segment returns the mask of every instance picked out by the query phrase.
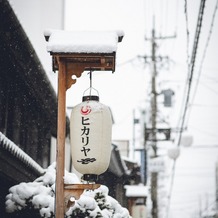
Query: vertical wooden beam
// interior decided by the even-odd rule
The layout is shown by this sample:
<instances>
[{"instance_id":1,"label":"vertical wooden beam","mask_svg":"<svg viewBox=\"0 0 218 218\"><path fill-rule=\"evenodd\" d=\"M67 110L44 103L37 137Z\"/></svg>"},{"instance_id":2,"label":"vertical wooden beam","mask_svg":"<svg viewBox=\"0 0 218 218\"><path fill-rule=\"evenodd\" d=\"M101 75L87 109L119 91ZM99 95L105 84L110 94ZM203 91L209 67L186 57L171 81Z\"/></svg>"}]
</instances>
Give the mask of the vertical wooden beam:
<instances>
[{"instance_id":1,"label":"vertical wooden beam","mask_svg":"<svg viewBox=\"0 0 218 218\"><path fill-rule=\"evenodd\" d=\"M65 212L64 203L64 174L65 150L65 146L66 124L66 73L66 68L64 60L59 62L58 83L58 110L57 131L57 137L56 158L56 187L55 208L55 217L58 218L64 218L64 210Z\"/></svg>"}]
</instances>

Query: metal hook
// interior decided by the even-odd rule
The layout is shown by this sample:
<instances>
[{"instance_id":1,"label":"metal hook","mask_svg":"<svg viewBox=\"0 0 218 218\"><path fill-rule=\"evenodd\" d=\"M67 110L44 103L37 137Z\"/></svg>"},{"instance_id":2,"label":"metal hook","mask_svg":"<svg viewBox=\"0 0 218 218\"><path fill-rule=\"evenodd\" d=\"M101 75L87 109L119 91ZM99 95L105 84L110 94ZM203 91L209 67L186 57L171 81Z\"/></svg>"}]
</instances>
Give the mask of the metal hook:
<instances>
[{"instance_id":1,"label":"metal hook","mask_svg":"<svg viewBox=\"0 0 218 218\"><path fill-rule=\"evenodd\" d=\"M92 71L90 70L89 74L88 72L90 79L90 85L88 89L86 89L83 93L83 97L85 94L85 92L89 90L89 96L91 96L92 92L92 90L96 91L98 96L99 96L99 94L98 90L92 87Z\"/></svg>"}]
</instances>

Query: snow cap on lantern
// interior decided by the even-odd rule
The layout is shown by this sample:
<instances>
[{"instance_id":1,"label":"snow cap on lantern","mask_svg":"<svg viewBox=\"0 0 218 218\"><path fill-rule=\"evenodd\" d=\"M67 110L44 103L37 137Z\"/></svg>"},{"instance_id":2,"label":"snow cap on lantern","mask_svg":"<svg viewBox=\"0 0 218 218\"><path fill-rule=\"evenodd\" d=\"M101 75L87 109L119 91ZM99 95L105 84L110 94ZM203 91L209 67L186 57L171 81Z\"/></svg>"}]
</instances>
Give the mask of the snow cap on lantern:
<instances>
[{"instance_id":1,"label":"snow cap on lantern","mask_svg":"<svg viewBox=\"0 0 218 218\"><path fill-rule=\"evenodd\" d=\"M73 165L76 170L82 174L84 174L84 180L96 180L97 175L104 173L107 169L110 161L111 147L112 121L110 110L108 107L100 103L98 96L88 95L90 96L83 96L83 102L79 104L72 109L70 121L70 127L71 149Z\"/></svg>"}]
</instances>

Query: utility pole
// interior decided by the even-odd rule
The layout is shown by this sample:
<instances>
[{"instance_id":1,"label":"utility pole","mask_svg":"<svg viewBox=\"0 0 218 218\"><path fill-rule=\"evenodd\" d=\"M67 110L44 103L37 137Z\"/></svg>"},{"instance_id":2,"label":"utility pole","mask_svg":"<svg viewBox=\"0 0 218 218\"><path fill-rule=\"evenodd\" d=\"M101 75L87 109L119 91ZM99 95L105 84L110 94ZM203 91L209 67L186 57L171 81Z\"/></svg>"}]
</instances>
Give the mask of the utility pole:
<instances>
[{"instance_id":1,"label":"utility pole","mask_svg":"<svg viewBox=\"0 0 218 218\"><path fill-rule=\"evenodd\" d=\"M155 31L153 28L152 33L152 37L151 41L152 45L152 54L151 58L152 64L152 69L151 88L151 130L152 128L151 135L151 145L153 150L153 154L152 158L156 158L157 156L157 147L156 128L157 106L157 101L156 82L156 77L157 73L156 64L156 48L155 35ZM152 218L158 218L158 204L157 199L158 173L156 172L152 172L151 177L151 194L152 206L152 210L151 215L152 213Z\"/></svg>"},{"instance_id":2,"label":"utility pole","mask_svg":"<svg viewBox=\"0 0 218 218\"><path fill-rule=\"evenodd\" d=\"M157 96L158 94L156 90L157 65L157 62L168 58L169 57L165 57L161 56L161 57L157 56L156 51L157 47L156 40L160 40L172 38L175 38L175 36L157 37L156 38L154 26L152 32L152 37L149 39L145 38L151 42L151 57L147 56L143 57L145 60L150 59L152 73L151 80L151 99L150 103L151 107L151 128L145 128L145 149L146 147L147 141L150 141L151 149L152 147L153 153L151 159L154 159L158 157L157 150L157 143L159 140L157 137L157 132L162 133L164 133L166 137L167 138L163 140L170 140L170 133L171 129L158 129L157 126ZM158 218L158 172L152 172L151 175L151 194L152 208L151 212L152 218Z\"/></svg>"},{"instance_id":3,"label":"utility pole","mask_svg":"<svg viewBox=\"0 0 218 218\"><path fill-rule=\"evenodd\" d=\"M218 218L218 160L216 163L216 216L214 217Z\"/></svg>"}]
</instances>

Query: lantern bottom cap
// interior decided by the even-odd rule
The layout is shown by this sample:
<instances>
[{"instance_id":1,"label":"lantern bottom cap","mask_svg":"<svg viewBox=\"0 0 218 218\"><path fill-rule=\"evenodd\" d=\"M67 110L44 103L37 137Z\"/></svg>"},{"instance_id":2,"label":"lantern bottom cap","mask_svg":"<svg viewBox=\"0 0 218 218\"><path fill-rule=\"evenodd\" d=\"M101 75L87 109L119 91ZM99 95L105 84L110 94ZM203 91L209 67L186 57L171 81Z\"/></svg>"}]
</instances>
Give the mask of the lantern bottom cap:
<instances>
[{"instance_id":1,"label":"lantern bottom cap","mask_svg":"<svg viewBox=\"0 0 218 218\"><path fill-rule=\"evenodd\" d=\"M96 182L98 178L98 175L94 174L84 174L83 176L83 180L91 182Z\"/></svg>"}]
</instances>

